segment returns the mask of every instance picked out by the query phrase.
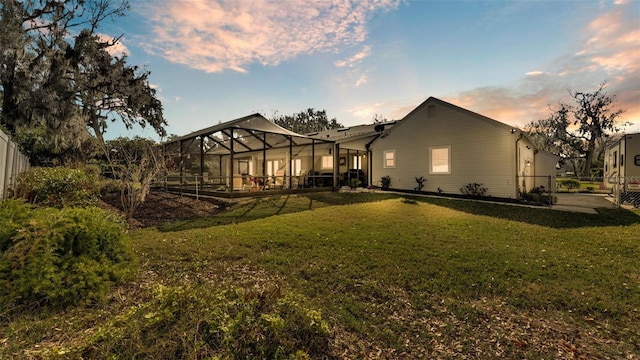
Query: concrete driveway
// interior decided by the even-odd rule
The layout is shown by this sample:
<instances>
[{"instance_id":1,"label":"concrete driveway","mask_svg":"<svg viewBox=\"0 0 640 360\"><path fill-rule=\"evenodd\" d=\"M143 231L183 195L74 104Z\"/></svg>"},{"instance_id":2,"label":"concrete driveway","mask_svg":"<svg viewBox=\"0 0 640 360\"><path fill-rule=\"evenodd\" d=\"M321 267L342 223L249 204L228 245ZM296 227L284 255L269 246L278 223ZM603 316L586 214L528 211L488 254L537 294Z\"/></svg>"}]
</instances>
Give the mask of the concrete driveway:
<instances>
[{"instance_id":1,"label":"concrete driveway","mask_svg":"<svg viewBox=\"0 0 640 360\"><path fill-rule=\"evenodd\" d=\"M596 214L595 208L615 208L612 197L608 195L602 194L574 193L556 193L557 201L551 208L555 210L559 210L580 212Z\"/></svg>"}]
</instances>

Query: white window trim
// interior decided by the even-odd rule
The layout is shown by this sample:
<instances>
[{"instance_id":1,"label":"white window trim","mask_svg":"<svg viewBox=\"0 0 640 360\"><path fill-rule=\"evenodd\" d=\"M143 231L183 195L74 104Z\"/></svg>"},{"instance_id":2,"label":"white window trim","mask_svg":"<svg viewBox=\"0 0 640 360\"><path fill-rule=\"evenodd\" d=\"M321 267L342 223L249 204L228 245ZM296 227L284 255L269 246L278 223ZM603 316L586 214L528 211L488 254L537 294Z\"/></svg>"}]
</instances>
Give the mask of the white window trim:
<instances>
[{"instance_id":1,"label":"white window trim","mask_svg":"<svg viewBox=\"0 0 640 360\"><path fill-rule=\"evenodd\" d=\"M451 146L449 145L447 146L439 146L429 147L429 174L436 175L444 175L451 174ZM448 161L447 168L448 170L446 172L442 171L433 171L433 153L432 155L433 150L438 150L441 149L447 149L448 155Z\"/></svg>"},{"instance_id":2,"label":"white window trim","mask_svg":"<svg viewBox=\"0 0 640 360\"><path fill-rule=\"evenodd\" d=\"M364 159L365 161L365 157L362 155L353 155L352 160L353 161L352 164L351 168L354 169L362 170Z\"/></svg>"},{"instance_id":3,"label":"white window trim","mask_svg":"<svg viewBox=\"0 0 640 360\"><path fill-rule=\"evenodd\" d=\"M396 151L394 150L383 150L383 168L395 168L396 166ZM387 161L386 154L388 153L392 153L393 155L393 165L391 166L387 166Z\"/></svg>"}]
</instances>

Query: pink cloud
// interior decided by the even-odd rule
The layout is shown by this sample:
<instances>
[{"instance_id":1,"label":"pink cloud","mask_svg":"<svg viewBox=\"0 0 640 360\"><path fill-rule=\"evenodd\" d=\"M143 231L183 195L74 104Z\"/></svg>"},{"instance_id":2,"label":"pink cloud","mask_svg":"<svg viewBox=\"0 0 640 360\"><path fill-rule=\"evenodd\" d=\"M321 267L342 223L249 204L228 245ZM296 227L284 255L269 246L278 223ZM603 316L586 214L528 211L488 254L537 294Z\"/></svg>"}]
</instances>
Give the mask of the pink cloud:
<instances>
[{"instance_id":1,"label":"pink cloud","mask_svg":"<svg viewBox=\"0 0 640 360\"><path fill-rule=\"evenodd\" d=\"M249 65L256 63L268 66L273 66L302 54L309 54L317 52L338 52L342 47L360 44L367 38L367 21L374 12L398 6L398 0L365 0L356 2L346 1L289 1L285 3L265 0L189 0L185 1L150 2L145 5L153 26L154 38L146 47L147 51L164 57L170 61L208 72L220 72L228 69L239 72L246 72ZM346 67L350 61L358 61L352 58L344 63ZM363 53L355 54L366 56L366 48Z\"/></svg>"},{"instance_id":2,"label":"pink cloud","mask_svg":"<svg viewBox=\"0 0 640 360\"><path fill-rule=\"evenodd\" d=\"M548 116L548 107L556 104L559 100L570 101L568 89L583 91L594 91L602 81L608 81L607 94L616 96L616 107L627 110L619 120L640 124L640 29L638 28L637 3L620 1L608 11L593 19L583 31L580 51L560 57L549 69L533 70L525 74L515 87L484 87L468 90L443 99L511 125L523 126L529 122Z\"/></svg>"}]
</instances>

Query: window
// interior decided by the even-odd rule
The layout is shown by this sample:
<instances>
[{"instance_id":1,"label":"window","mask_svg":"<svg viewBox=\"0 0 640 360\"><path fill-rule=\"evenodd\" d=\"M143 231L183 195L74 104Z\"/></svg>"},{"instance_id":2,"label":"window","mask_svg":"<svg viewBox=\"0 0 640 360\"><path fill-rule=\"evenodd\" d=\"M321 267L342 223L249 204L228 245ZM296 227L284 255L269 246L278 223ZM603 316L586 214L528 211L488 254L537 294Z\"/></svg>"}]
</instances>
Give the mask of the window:
<instances>
[{"instance_id":1,"label":"window","mask_svg":"<svg viewBox=\"0 0 640 360\"><path fill-rule=\"evenodd\" d=\"M384 158L383 167L386 168L395 168L395 150L385 150L383 153Z\"/></svg>"},{"instance_id":2,"label":"window","mask_svg":"<svg viewBox=\"0 0 640 360\"><path fill-rule=\"evenodd\" d=\"M332 169L333 167L334 159L332 155L327 155L329 156L322 156L322 168L325 169Z\"/></svg>"},{"instance_id":3,"label":"window","mask_svg":"<svg viewBox=\"0 0 640 360\"><path fill-rule=\"evenodd\" d=\"M362 164L364 160L364 156L360 155L354 155L353 158L352 169L357 169L361 170L362 168Z\"/></svg>"},{"instance_id":4,"label":"window","mask_svg":"<svg viewBox=\"0 0 640 360\"><path fill-rule=\"evenodd\" d=\"M292 159L291 161L292 175L295 176L299 176L301 172L301 159Z\"/></svg>"},{"instance_id":5,"label":"window","mask_svg":"<svg viewBox=\"0 0 640 360\"><path fill-rule=\"evenodd\" d=\"M618 154L617 151L614 151L613 156L613 168L617 168L617 158Z\"/></svg>"},{"instance_id":6,"label":"window","mask_svg":"<svg viewBox=\"0 0 640 360\"><path fill-rule=\"evenodd\" d=\"M429 174L450 174L451 161L450 154L450 146L445 147L435 147L429 148L430 156L430 163Z\"/></svg>"},{"instance_id":7,"label":"window","mask_svg":"<svg viewBox=\"0 0 640 360\"><path fill-rule=\"evenodd\" d=\"M280 166L280 161L278 160L268 160L267 163L267 175L270 176L274 176L277 172Z\"/></svg>"},{"instance_id":8,"label":"window","mask_svg":"<svg viewBox=\"0 0 640 360\"><path fill-rule=\"evenodd\" d=\"M640 155L635 155L634 159L634 163L636 166L640 166Z\"/></svg>"},{"instance_id":9,"label":"window","mask_svg":"<svg viewBox=\"0 0 640 360\"><path fill-rule=\"evenodd\" d=\"M247 160L238 160L238 170L237 168L238 173L243 175L247 175L250 173L249 168L249 161Z\"/></svg>"}]
</instances>

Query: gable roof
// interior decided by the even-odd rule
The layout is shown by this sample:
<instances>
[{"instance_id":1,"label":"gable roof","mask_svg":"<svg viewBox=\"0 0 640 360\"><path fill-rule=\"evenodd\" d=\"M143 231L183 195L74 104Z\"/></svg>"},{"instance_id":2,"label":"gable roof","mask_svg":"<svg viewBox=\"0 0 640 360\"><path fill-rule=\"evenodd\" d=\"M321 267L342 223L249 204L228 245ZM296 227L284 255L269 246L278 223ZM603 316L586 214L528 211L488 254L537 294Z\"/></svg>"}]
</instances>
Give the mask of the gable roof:
<instances>
[{"instance_id":1,"label":"gable roof","mask_svg":"<svg viewBox=\"0 0 640 360\"><path fill-rule=\"evenodd\" d=\"M429 97L422 103L415 108L402 119L398 120L399 124L388 130L388 133L392 132L406 122L406 120L415 114L421 111L428 106L436 104L438 105L447 107L463 113L467 115L489 124L513 133L518 132L534 146L538 151L536 144L530 136L524 131L516 126L512 126L488 117L453 104L434 97Z\"/></svg>"},{"instance_id":2,"label":"gable roof","mask_svg":"<svg viewBox=\"0 0 640 360\"><path fill-rule=\"evenodd\" d=\"M429 105L436 104L450 108L466 114L467 115L488 123L495 126L501 127L507 130L511 131L512 129L519 130L519 128L504 123L488 117L453 104L434 97L430 97L403 118L403 119L407 119L414 114L420 111L424 108Z\"/></svg>"}]
</instances>

